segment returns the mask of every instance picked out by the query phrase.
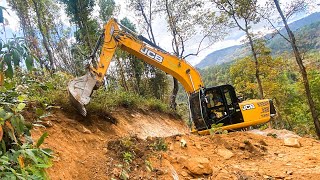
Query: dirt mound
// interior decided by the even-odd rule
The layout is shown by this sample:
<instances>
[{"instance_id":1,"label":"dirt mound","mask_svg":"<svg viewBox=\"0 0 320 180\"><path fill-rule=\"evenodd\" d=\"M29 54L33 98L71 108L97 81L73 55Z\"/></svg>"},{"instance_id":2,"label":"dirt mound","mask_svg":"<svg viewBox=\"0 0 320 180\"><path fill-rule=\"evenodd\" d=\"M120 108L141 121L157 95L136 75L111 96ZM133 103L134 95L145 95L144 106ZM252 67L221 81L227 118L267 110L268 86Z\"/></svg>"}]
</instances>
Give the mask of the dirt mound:
<instances>
[{"instance_id":1,"label":"dirt mound","mask_svg":"<svg viewBox=\"0 0 320 180\"><path fill-rule=\"evenodd\" d=\"M299 142L299 148L285 146L283 140L273 134L284 134L284 131L246 132L237 132L219 135L201 136L186 134L188 130L181 121L173 119L167 115L155 113L134 112L123 109L116 112L84 118L75 114L65 114L60 111L55 112L52 116L47 118L46 125L52 127L34 129L35 138L39 137L46 130L50 135L43 145L55 150L54 166L47 171L52 179L186 179L193 179L197 178L208 179L317 179L320 175L320 141L308 138L297 138ZM295 139L296 136L289 136Z\"/></svg>"},{"instance_id":2,"label":"dirt mound","mask_svg":"<svg viewBox=\"0 0 320 180\"><path fill-rule=\"evenodd\" d=\"M35 139L39 138L43 132L48 132L49 136L45 141L44 146L52 149L55 153L54 166L48 170L49 176L53 179L108 179L106 174L109 170L107 169L109 160L107 152L107 143L112 140L122 138L126 136L136 136L140 138L144 138L155 135L164 137L188 132L187 128L182 121L178 119L174 119L168 115L156 113L148 113L140 111L130 111L123 109L107 114L94 115L87 117L83 117L74 113L65 113L61 111L57 111L45 119L43 124L48 128L36 127L33 130L33 135Z\"/></svg>"}]
</instances>

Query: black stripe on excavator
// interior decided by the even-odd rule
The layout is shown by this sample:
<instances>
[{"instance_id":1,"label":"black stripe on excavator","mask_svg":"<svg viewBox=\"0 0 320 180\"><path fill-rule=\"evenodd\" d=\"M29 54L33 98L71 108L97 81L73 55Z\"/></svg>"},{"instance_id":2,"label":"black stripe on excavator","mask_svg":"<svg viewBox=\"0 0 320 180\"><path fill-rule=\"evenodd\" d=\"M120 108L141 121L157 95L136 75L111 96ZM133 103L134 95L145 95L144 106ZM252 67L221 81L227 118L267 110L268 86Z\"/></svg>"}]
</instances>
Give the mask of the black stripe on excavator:
<instances>
[{"instance_id":1,"label":"black stripe on excavator","mask_svg":"<svg viewBox=\"0 0 320 180\"><path fill-rule=\"evenodd\" d=\"M153 47L158 49L166 53L168 53L166 51L152 42L148 39L141 35L139 35L138 38L142 41L148 44Z\"/></svg>"}]
</instances>

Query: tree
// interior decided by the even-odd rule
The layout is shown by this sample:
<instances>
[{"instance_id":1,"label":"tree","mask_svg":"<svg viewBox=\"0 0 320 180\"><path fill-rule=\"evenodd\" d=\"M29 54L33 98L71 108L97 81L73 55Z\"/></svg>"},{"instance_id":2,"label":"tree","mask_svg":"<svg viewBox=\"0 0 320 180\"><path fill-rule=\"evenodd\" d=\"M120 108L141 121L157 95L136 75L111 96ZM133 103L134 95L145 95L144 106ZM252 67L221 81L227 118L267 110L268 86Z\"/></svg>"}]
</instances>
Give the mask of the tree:
<instances>
[{"instance_id":1,"label":"tree","mask_svg":"<svg viewBox=\"0 0 320 180\"><path fill-rule=\"evenodd\" d=\"M172 37L172 49L174 54L179 58L184 59L190 56L196 56L204 49L209 47L217 38L213 35L218 33L219 35L220 31L213 31L219 29L218 27L222 24L220 21L216 21L214 14L210 14L211 17L210 22L210 26L204 25L209 22L206 20L205 24L203 19L207 19L207 12L203 10L203 1L195 1L173 0L161 0L159 4L161 12L165 15L167 23L167 27ZM176 107L176 99L179 88L178 82L175 78L173 80L174 86L171 97L170 102L171 107L175 109ZM192 43L198 45L196 52L186 53L186 44L193 40L199 41L196 43ZM210 38L211 36L211 42L207 46L203 47L203 42Z\"/></svg>"},{"instance_id":2,"label":"tree","mask_svg":"<svg viewBox=\"0 0 320 180\"><path fill-rule=\"evenodd\" d=\"M297 47L295 36L288 25L287 20L281 8L278 0L274 0L275 5L278 12L282 20L288 35L288 40L291 45L297 63L299 67L300 73L301 73L304 86L305 92L308 102L308 103L314 123L317 135L320 139L320 123L318 118L318 114L316 110L315 106L311 93L310 88L307 71L303 63L303 59L299 50L298 45ZM301 2L296 5L297 8L301 6Z\"/></svg>"},{"instance_id":3,"label":"tree","mask_svg":"<svg viewBox=\"0 0 320 180\"><path fill-rule=\"evenodd\" d=\"M221 13L229 16L232 21L232 26L238 27L240 30L244 31L249 42L250 47L254 62L255 62L255 77L257 81L259 93L259 98L263 98L264 96L262 84L260 76L258 59L256 50L254 46L254 39L253 34L251 31L251 25L256 23L260 21L260 18L257 12L258 7L257 0L213 0L217 7L219 9L223 12Z\"/></svg>"},{"instance_id":4,"label":"tree","mask_svg":"<svg viewBox=\"0 0 320 180\"><path fill-rule=\"evenodd\" d=\"M142 23L143 28L146 32L150 41L154 44L157 45L157 43L156 39L154 35L153 25L153 21L155 17L159 12L158 8L155 3L158 1L148 0L131 0L130 4L129 6L133 8L137 15L142 18ZM152 89L151 93L158 99L163 99L167 88L166 74L159 69L153 66L146 64L145 65L145 69L150 75L149 79L150 89Z\"/></svg>"},{"instance_id":5,"label":"tree","mask_svg":"<svg viewBox=\"0 0 320 180\"><path fill-rule=\"evenodd\" d=\"M46 63L43 52L42 52L40 43L39 42L39 38L37 35L36 31L37 27L37 23L33 21L34 17L32 13L33 7L33 6L29 1L17 0L9 0L8 2L14 11L16 11L20 21L20 25L23 31L23 34L26 41L27 46L29 47L32 53L36 56L39 61L40 65L41 68L46 67L47 70L50 70L50 68Z\"/></svg>"},{"instance_id":6,"label":"tree","mask_svg":"<svg viewBox=\"0 0 320 180\"><path fill-rule=\"evenodd\" d=\"M37 22L38 28L40 31L42 37L42 41L47 53L50 64L51 69L53 72L55 68L54 65L54 60L52 51L50 45L49 46L50 41L49 32L49 28L48 23L47 25L48 20L46 17L46 12L44 8L44 3L40 0L32 0L32 1L36 15ZM51 18L50 20L52 20Z\"/></svg>"},{"instance_id":7,"label":"tree","mask_svg":"<svg viewBox=\"0 0 320 180\"><path fill-rule=\"evenodd\" d=\"M70 51L69 44L67 41L69 39L67 31L63 28L65 28L60 17L59 10L60 9L59 4L57 4L55 0L31 0L27 1L23 0L10 0L9 4L17 14L19 18L24 37L28 46L31 51L37 58L40 64L40 68L45 68L51 72L56 69L57 70L65 70L73 74L75 68L71 62L73 60L70 56L69 49Z\"/></svg>"},{"instance_id":8,"label":"tree","mask_svg":"<svg viewBox=\"0 0 320 180\"><path fill-rule=\"evenodd\" d=\"M71 22L75 23L78 28L78 29L75 34L76 38L78 42L82 43L83 47L84 47L83 51L89 54L92 50L95 43L98 38L97 36L98 28L97 22L91 18L91 14L93 10L95 4L95 0L59 0L66 5L66 12L67 14L70 18Z\"/></svg>"},{"instance_id":9,"label":"tree","mask_svg":"<svg viewBox=\"0 0 320 180\"><path fill-rule=\"evenodd\" d=\"M272 99L275 105L277 112L277 116L273 124L273 128L288 128L292 130L291 122L292 120L291 111L289 114L288 111L294 108L289 105L295 104L292 99L299 99L296 92L291 90L296 88L296 81L291 82L290 78L287 74L295 72L294 68L284 59L281 57L272 57L270 49L266 47L264 40L259 39L254 42L259 64L259 69L264 90L265 97ZM256 93L257 85L255 82L255 64L252 60L252 56L248 56L235 62L235 63L231 65L229 73L235 88L245 99L247 98L251 99L256 97ZM301 108L294 106L295 109ZM304 103L301 101L300 105Z\"/></svg>"},{"instance_id":10,"label":"tree","mask_svg":"<svg viewBox=\"0 0 320 180\"><path fill-rule=\"evenodd\" d=\"M98 3L99 8L100 6L99 15L99 16L103 23L106 23L113 15L116 8L116 6L114 0L99 0Z\"/></svg>"}]
</instances>

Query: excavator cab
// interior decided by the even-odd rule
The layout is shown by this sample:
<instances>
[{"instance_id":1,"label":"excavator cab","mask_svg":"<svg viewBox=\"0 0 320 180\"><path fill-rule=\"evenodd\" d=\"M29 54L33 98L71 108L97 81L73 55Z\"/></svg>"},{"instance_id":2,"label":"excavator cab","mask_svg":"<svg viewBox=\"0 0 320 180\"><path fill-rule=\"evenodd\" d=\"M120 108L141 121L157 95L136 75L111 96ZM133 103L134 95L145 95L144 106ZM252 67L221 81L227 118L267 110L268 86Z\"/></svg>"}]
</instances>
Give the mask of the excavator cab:
<instances>
[{"instance_id":1,"label":"excavator cab","mask_svg":"<svg viewBox=\"0 0 320 180\"><path fill-rule=\"evenodd\" d=\"M194 124L198 130L202 130L211 128L212 124L218 124L222 123L224 125L228 125L243 122L243 119L240 110L239 106L239 102L233 87L230 85L221 85L223 86L218 86L204 89L190 96L190 103L191 107L192 117ZM195 108L196 104L198 104L198 108Z\"/></svg>"},{"instance_id":2,"label":"excavator cab","mask_svg":"<svg viewBox=\"0 0 320 180\"><path fill-rule=\"evenodd\" d=\"M253 125L259 124L265 122L269 120L271 116L275 114L275 110L272 101L268 100L253 100L241 102L237 97L233 86L229 85L224 85L208 88L204 88L197 92L192 94L189 98L191 115L194 125L198 132L205 132L212 127L212 125L222 124L222 129L230 130L231 129L237 129ZM257 114L254 116L247 116L252 114Z\"/></svg>"}]
</instances>

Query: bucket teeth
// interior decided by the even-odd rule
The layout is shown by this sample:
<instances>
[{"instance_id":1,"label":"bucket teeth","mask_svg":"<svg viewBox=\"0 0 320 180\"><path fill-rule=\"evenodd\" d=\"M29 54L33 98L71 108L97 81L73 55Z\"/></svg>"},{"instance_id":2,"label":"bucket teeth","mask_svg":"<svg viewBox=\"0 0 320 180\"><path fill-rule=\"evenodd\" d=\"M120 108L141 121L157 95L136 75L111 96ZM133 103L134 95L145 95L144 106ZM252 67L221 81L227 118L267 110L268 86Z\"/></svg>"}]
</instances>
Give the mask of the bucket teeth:
<instances>
[{"instance_id":1,"label":"bucket teeth","mask_svg":"<svg viewBox=\"0 0 320 180\"><path fill-rule=\"evenodd\" d=\"M87 112L84 106L85 105L82 105L79 101L75 99L73 95L69 92L69 99L71 103L77 110L82 116L86 116L87 114Z\"/></svg>"}]
</instances>

